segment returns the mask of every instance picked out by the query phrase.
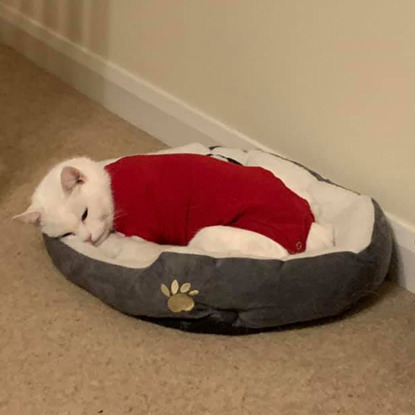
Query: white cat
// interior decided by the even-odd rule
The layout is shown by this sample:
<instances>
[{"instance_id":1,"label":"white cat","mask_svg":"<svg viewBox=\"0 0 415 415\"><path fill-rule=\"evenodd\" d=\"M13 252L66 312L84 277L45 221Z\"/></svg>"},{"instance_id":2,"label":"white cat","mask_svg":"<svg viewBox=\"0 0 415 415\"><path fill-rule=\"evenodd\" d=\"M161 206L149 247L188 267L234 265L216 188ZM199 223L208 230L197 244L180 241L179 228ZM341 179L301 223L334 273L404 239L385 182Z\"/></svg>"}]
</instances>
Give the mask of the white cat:
<instances>
[{"instance_id":1,"label":"white cat","mask_svg":"<svg viewBox=\"0 0 415 415\"><path fill-rule=\"evenodd\" d=\"M33 194L30 206L25 212L14 217L22 222L35 224L40 227L42 232L51 237L71 237L100 248L110 257L126 255L128 260L134 254L134 250L128 249L124 252L120 247L120 235L111 235L114 217L114 205L111 190L110 176L101 164L84 157L65 161L52 168L40 183ZM251 231L223 226L210 226L199 231L188 245L194 249L215 253L224 253L240 256L253 256L271 258L283 258L289 255L284 247L265 236ZM332 231L313 222L307 241L307 252L322 250L333 246L333 236ZM152 249L156 249L160 253L164 250L171 250L170 246L158 246L153 244ZM185 248L175 248L179 251Z\"/></svg>"},{"instance_id":2,"label":"white cat","mask_svg":"<svg viewBox=\"0 0 415 415\"><path fill-rule=\"evenodd\" d=\"M91 242L98 245L107 237L112 228L114 211L110 185L110 178L104 169L97 163L87 158L77 158L60 163L54 167L43 179L34 192L30 206L25 212L14 217L24 222L39 225L43 233L51 237L62 237L71 234L86 242Z\"/></svg>"}]
</instances>

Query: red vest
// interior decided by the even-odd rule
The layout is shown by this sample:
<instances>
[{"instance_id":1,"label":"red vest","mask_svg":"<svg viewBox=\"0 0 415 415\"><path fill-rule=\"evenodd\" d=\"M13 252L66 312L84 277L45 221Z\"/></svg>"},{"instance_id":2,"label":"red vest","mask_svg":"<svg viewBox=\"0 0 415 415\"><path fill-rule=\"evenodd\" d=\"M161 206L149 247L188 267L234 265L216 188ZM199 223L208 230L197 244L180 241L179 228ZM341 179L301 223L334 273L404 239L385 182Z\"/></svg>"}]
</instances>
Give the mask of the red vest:
<instances>
[{"instance_id":1,"label":"red vest","mask_svg":"<svg viewBox=\"0 0 415 415\"><path fill-rule=\"evenodd\" d=\"M175 154L171 155L140 155L123 158L105 167L110 176L115 209L114 218L114 229L128 236L134 235L159 244L187 245L197 232L206 226L224 225L253 231L264 235L279 243L291 253L297 253L305 250L307 237L314 218L308 203L285 186L282 181L263 168L240 166L205 156L189 154Z\"/></svg>"}]
</instances>

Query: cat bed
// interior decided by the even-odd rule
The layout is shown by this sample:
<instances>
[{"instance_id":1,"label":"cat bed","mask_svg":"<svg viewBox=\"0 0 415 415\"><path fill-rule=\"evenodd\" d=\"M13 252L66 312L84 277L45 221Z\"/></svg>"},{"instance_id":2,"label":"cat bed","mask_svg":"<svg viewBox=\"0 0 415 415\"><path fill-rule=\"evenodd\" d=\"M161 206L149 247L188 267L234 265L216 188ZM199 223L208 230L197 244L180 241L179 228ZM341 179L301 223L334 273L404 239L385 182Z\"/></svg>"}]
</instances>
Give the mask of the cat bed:
<instances>
[{"instance_id":1,"label":"cat bed","mask_svg":"<svg viewBox=\"0 0 415 415\"><path fill-rule=\"evenodd\" d=\"M317 222L334 227L335 246L319 253L290 255L282 260L258 258L245 258L229 256L225 253L215 255L194 251L185 247L170 247L160 254L160 246L141 240L119 236L121 249L135 248L139 254L123 262L115 258L106 257L99 248L84 243L44 237L47 250L55 265L67 279L88 291L112 307L126 314L159 324L188 331L227 334L253 333L285 325L337 315L349 309L363 297L373 292L385 278L389 267L392 248L391 233L382 210L374 200L334 184L299 164L274 155L257 150L245 151L218 147L209 148L196 144L157 153L190 153L201 154L248 166L260 166L269 170L278 177L292 190L309 201Z\"/></svg>"}]
</instances>

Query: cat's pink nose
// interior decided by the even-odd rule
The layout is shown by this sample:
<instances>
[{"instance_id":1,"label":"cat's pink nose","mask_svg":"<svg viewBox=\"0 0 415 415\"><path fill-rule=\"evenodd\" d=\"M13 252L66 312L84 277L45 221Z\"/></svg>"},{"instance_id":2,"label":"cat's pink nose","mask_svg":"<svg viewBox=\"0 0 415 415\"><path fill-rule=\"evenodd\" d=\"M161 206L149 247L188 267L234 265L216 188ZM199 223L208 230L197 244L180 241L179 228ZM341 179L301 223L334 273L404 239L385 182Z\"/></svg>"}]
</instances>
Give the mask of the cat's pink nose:
<instances>
[{"instance_id":1,"label":"cat's pink nose","mask_svg":"<svg viewBox=\"0 0 415 415\"><path fill-rule=\"evenodd\" d=\"M92 243L93 242L92 239L92 235L89 235L87 239L86 238L85 242Z\"/></svg>"}]
</instances>

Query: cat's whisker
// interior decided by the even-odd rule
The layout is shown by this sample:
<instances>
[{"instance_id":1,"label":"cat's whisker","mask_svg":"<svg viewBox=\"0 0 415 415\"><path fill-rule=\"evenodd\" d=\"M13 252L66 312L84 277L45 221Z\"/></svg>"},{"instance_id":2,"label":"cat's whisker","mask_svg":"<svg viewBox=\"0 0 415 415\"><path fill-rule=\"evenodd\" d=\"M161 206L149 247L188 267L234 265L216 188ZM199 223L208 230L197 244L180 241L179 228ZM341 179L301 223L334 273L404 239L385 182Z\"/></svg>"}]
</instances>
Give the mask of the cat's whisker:
<instances>
[{"instance_id":1,"label":"cat's whisker","mask_svg":"<svg viewBox=\"0 0 415 415\"><path fill-rule=\"evenodd\" d=\"M127 213L122 211L116 211L113 216L113 219L114 221L120 218L128 216L127 215Z\"/></svg>"}]
</instances>

